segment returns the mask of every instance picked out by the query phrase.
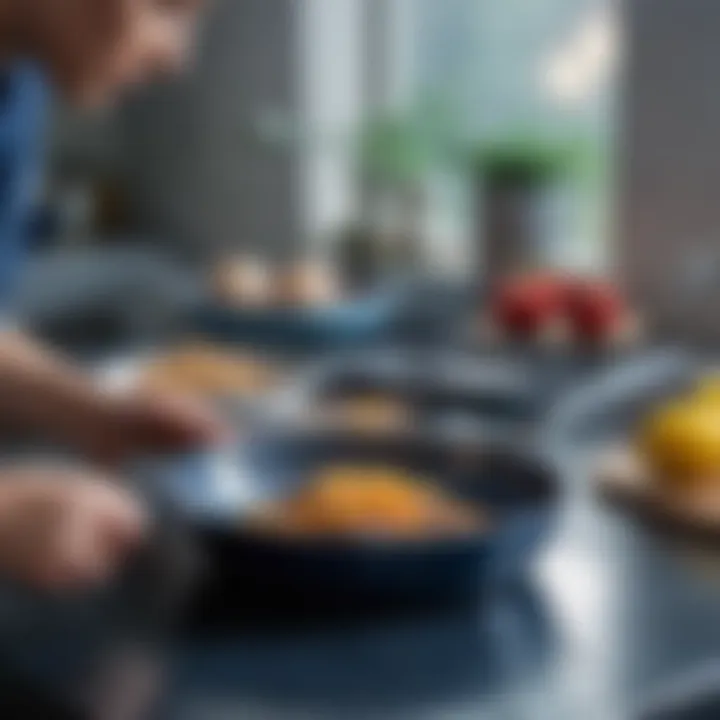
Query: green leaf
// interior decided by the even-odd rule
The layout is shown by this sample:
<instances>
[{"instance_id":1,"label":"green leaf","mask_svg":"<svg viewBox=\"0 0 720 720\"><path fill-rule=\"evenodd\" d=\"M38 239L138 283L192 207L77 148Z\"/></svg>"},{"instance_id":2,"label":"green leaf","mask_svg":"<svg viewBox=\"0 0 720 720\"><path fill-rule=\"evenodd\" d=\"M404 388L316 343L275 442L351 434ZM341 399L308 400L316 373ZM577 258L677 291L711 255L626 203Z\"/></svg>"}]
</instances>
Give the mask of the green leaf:
<instances>
[{"instance_id":1,"label":"green leaf","mask_svg":"<svg viewBox=\"0 0 720 720\"><path fill-rule=\"evenodd\" d=\"M516 134L482 144L470 153L475 171L484 176L487 182L496 185L535 186L558 180L579 171L586 166L590 157L588 144L573 140L566 140L527 134Z\"/></svg>"}]
</instances>

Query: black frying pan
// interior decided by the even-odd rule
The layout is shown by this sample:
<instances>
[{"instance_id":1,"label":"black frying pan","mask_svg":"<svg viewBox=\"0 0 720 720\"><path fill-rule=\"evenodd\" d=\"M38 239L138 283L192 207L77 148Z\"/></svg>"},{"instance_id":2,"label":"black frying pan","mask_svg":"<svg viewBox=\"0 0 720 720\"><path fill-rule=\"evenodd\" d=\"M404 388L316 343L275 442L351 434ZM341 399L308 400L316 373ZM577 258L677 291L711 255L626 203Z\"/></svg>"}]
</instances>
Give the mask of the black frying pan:
<instances>
[{"instance_id":1,"label":"black frying pan","mask_svg":"<svg viewBox=\"0 0 720 720\"><path fill-rule=\"evenodd\" d=\"M246 605L251 599L264 606L297 607L331 607L406 606L477 597L484 587L505 577L521 573L535 549L551 528L559 489L553 471L535 459L508 451L488 452L475 446L458 449L443 443L408 437L371 438L308 432L296 432L263 436L225 457L222 472L216 455L197 455L159 462L143 470L164 498L179 508L196 532L214 566L213 592L227 611ZM243 522L243 515L262 502L292 494L326 465L347 462L400 467L429 478L466 503L477 504L490 513L494 525L490 532L425 540L288 538L260 534Z\"/></svg>"}]
</instances>

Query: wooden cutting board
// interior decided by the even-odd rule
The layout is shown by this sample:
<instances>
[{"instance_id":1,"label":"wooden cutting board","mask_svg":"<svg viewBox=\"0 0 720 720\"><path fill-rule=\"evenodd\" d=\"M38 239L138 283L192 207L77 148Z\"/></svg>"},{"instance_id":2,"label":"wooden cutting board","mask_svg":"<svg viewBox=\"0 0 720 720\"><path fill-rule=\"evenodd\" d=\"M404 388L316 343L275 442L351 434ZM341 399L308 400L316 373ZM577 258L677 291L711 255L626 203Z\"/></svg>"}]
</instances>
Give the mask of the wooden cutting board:
<instances>
[{"instance_id":1,"label":"wooden cutting board","mask_svg":"<svg viewBox=\"0 0 720 720\"><path fill-rule=\"evenodd\" d=\"M644 466L641 459L629 445L619 445L605 450L601 453L594 473L600 495L603 499L666 532L720 545L720 478L714 483L707 483L695 489L671 490L663 487Z\"/></svg>"}]
</instances>

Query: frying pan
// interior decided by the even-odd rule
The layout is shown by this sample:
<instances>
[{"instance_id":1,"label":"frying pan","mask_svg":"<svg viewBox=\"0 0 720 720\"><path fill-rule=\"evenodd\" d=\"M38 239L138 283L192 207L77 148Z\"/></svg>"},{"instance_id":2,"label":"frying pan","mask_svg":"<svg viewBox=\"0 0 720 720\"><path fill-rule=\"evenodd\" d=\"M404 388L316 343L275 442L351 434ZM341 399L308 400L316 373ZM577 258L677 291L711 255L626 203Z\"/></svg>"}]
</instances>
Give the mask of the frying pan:
<instances>
[{"instance_id":1,"label":"frying pan","mask_svg":"<svg viewBox=\"0 0 720 720\"><path fill-rule=\"evenodd\" d=\"M268 607L356 607L423 604L474 598L489 584L521 573L550 529L557 505L558 485L553 468L537 458L509 450L486 450L475 443L463 446L410 437L356 437L324 431L277 431L254 439L223 454L209 453L155 461L141 469L146 483L193 527L211 564L209 591L222 611L231 613L247 603ZM293 495L322 468L336 463L395 467L432 480L449 494L490 514L492 521L489 531L461 535L408 540L388 538L291 538L261 533L244 522L244 516L262 503Z\"/></svg>"}]
</instances>

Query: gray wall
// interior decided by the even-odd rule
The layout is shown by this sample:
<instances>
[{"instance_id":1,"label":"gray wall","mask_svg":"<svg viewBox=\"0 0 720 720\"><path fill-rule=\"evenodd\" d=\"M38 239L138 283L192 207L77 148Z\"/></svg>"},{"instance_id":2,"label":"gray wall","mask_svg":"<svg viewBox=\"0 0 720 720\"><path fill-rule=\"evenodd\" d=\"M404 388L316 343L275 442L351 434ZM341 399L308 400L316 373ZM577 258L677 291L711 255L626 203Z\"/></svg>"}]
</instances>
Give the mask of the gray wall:
<instances>
[{"instance_id":1,"label":"gray wall","mask_svg":"<svg viewBox=\"0 0 720 720\"><path fill-rule=\"evenodd\" d=\"M621 186L619 199L620 241L627 281L638 299L654 315L662 334L705 342L720 340L720 317L716 309L720 298L720 103L718 72L720 68L720 4L715 0L627 0L626 11L628 57L625 81L622 130L619 151Z\"/></svg>"},{"instance_id":2,"label":"gray wall","mask_svg":"<svg viewBox=\"0 0 720 720\"><path fill-rule=\"evenodd\" d=\"M139 228L193 253L207 256L226 248L258 247L269 256L286 252L299 238L300 215L298 205L296 153L293 149L261 142L256 133L257 120L269 111L297 115L297 26L294 0L229 0L218 4L204 40L195 72L181 81L143 94L125 107L120 122L122 155L131 191L132 208Z\"/></svg>"}]
</instances>

